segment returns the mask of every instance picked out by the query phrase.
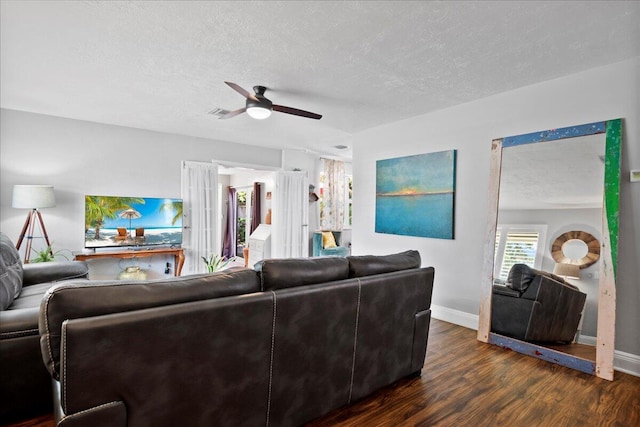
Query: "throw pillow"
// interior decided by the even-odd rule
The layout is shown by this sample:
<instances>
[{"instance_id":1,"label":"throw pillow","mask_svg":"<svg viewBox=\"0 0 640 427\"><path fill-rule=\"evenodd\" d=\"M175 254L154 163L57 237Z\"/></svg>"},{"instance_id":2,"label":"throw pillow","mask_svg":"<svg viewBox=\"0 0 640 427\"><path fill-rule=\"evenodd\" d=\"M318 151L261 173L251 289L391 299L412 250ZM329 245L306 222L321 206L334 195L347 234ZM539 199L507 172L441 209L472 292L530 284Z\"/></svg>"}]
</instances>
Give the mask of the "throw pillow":
<instances>
[{"instance_id":1,"label":"throw pillow","mask_svg":"<svg viewBox=\"0 0 640 427\"><path fill-rule=\"evenodd\" d=\"M323 247L324 249L333 248L337 247L333 233L330 231L325 231L323 232L322 233L323 243Z\"/></svg>"},{"instance_id":2,"label":"throw pillow","mask_svg":"<svg viewBox=\"0 0 640 427\"><path fill-rule=\"evenodd\" d=\"M4 233L0 233L0 310L6 310L12 304L14 300L20 293L22 289L23 273L22 264L19 253L9 238Z\"/></svg>"}]
</instances>

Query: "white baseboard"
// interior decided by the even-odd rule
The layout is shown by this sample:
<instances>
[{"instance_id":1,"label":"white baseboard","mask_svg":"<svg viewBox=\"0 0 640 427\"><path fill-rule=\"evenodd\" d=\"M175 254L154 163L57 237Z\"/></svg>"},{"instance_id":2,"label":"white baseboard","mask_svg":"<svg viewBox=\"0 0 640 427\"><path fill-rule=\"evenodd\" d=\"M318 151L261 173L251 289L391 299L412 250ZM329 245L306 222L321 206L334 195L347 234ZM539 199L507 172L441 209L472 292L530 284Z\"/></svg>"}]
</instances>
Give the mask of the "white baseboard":
<instances>
[{"instance_id":1,"label":"white baseboard","mask_svg":"<svg viewBox=\"0 0 640 427\"><path fill-rule=\"evenodd\" d=\"M616 350L615 349L614 354L614 369L621 372L640 377L640 356Z\"/></svg>"},{"instance_id":2,"label":"white baseboard","mask_svg":"<svg viewBox=\"0 0 640 427\"><path fill-rule=\"evenodd\" d=\"M471 329L478 330L479 320L479 316L441 306L435 305L432 304L431 309L433 318L444 321Z\"/></svg>"},{"instance_id":3,"label":"white baseboard","mask_svg":"<svg viewBox=\"0 0 640 427\"><path fill-rule=\"evenodd\" d=\"M479 316L472 314L449 308L432 304L431 309L433 318L444 321L471 329L477 330L479 323ZM614 369L617 371L640 377L640 356L616 350L614 352ZM578 341L580 344L596 345L596 337L580 335Z\"/></svg>"},{"instance_id":4,"label":"white baseboard","mask_svg":"<svg viewBox=\"0 0 640 427\"><path fill-rule=\"evenodd\" d=\"M582 344L594 346L596 345L596 337L592 336L580 335L578 337L577 343Z\"/></svg>"}]
</instances>

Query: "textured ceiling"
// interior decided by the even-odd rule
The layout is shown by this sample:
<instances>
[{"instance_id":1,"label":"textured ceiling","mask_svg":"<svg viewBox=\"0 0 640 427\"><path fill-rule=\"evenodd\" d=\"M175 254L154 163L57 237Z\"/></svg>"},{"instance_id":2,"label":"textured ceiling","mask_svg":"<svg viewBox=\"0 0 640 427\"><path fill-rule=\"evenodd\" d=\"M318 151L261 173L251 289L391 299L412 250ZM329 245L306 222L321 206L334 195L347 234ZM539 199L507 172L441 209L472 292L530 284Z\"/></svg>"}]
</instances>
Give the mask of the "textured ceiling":
<instances>
[{"instance_id":1,"label":"textured ceiling","mask_svg":"<svg viewBox=\"0 0 640 427\"><path fill-rule=\"evenodd\" d=\"M351 136L358 131L640 55L640 2L558 2L398 2L292 2L190 2L2 1L0 35L1 107L191 136L281 148L302 148L326 154L350 156L350 150L339 151L331 147L340 144L351 145ZM276 113L264 121L253 120L245 114L226 121L206 113L217 107L232 110L244 106L243 98L223 83L226 79L248 89L257 84L268 86L267 96L275 103L324 114L320 121Z\"/></svg>"}]
</instances>

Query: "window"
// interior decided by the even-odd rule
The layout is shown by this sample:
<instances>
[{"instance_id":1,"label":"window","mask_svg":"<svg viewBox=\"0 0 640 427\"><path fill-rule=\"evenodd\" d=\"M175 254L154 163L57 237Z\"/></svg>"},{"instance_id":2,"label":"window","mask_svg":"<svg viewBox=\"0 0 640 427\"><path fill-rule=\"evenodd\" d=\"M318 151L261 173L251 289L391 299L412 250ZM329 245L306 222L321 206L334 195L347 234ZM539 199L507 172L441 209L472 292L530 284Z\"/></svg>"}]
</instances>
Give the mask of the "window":
<instances>
[{"instance_id":1,"label":"window","mask_svg":"<svg viewBox=\"0 0 640 427\"><path fill-rule=\"evenodd\" d=\"M325 159L321 159L320 166L318 194L319 192L319 219L320 228L325 229L349 229L352 227L353 209L353 184L352 165L339 160Z\"/></svg>"},{"instance_id":2,"label":"window","mask_svg":"<svg viewBox=\"0 0 640 427\"><path fill-rule=\"evenodd\" d=\"M345 184L344 193L343 228L349 229L352 228L352 217L353 195L353 179L352 175L345 175L344 186ZM320 224L324 224L325 216L325 199L324 194L325 180L325 176L324 172L321 172L319 180L319 187L320 220Z\"/></svg>"},{"instance_id":3,"label":"window","mask_svg":"<svg viewBox=\"0 0 640 427\"><path fill-rule=\"evenodd\" d=\"M325 199L324 195L325 179L325 175L324 171L321 171L319 181L319 205L320 223L321 228L325 221Z\"/></svg>"},{"instance_id":4,"label":"window","mask_svg":"<svg viewBox=\"0 0 640 427\"><path fill-rule=\"evenodd\" d=\"M505 281L512 266L517 263L522 263L537 269L541 269L546 231L546 225L499 225L496 233L494 277Z\"/></svg>"}]
</instances>

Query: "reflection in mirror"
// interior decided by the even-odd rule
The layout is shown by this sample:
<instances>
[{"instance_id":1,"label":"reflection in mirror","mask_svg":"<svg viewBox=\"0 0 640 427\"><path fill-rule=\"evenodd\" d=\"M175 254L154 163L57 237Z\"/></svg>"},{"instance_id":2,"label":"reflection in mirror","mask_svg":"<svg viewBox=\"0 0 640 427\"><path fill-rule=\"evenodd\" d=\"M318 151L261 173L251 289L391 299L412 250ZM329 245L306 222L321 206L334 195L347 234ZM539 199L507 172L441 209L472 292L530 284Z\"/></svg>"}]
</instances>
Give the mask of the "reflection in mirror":
<instances>
[{"instance_id":1,"label":"reflection in mirror","mask_svg":"<svg viewBox=\"0 0 640 427\"><path fill-rule=\"evenodd\" d=\"M578 265L571 265L573 259L579 260L587 254L577 256L582 244L586 249L586 243L578 239L565 240L560 248L565 259L557 264L551 255L551 243L555 237L573 227L588 228L597 235L601 235L601 223L603 192L605 139L602 133L572 138L513 146L503 149L498 210L496 257L502 264L496 263L492 301L491 331L512 338L530 342L595 361L595 342L597 315L597 279L585 277L581 280ZM527 274L526 278L517 283L517 274ZM578 340L580 335L592 338ZM531 268L525 270L518 263ZM573 249L575 254L565 254Z\"/></svg>"},{"instance_id":2,"label":"reflection in mirror","mask_svg":"<svg viewBox=\"0 0 640 427\"><path fill-rule=\"evenodd\" d=\"M580 279L580 269L578 265L566 263L558 263L554 268L553 274L562 277L565 281L568 279ZM582 313L582 317L584 317L584 313Z\"/></svg>"},{"instance_id":3,"label":"reflection in mirror","mask_svg":"<svg viewBox=\"0 0 640 427\"><path fill-rule=\"evenodd\" d=\"M588 248L587 244L583 241L578 239L571 239L564 243L561 248L562 254L571 261L576 261L581 259L588 254Z\"/></svg>"},{"instance_id":4,"label":"reflection in mirror","mask_svg":"<svg viewBox=\"0 0 640 427\"><path fill-rule=\"evenodd\" d=\"M612 188L619 185L619 143L621 120L616 120L505 138L493 142L489 205L498 211L489 212L488 236L496 238L486 242L483 294L480 312L479 339L609 379L613 378L613 336L615 313L613 273L608 264L615 264L615 250L610 251L606 241L617 241L617 228L612 231L610 225L615 221L617 227L617 192L612 196ZM600 260L600 240L606 248L604 260Z\"/></svg>"},{"instance_id":5,"label":"reflection in mirror","mask_svg":"<svg viewBox=\"0 0 640 427\"><path fill-rule=\"evenodd\" d=\"M577 265L581 268L586 268L596 263L600 258L600 241L591 234L584 231L571 231L561 234L553 243L551 249L551 256L557 263ZM585 254L580 257L575 257L579 254ZM570 253L566 253L567 249Z\"/></svg>"}]
</instances>

